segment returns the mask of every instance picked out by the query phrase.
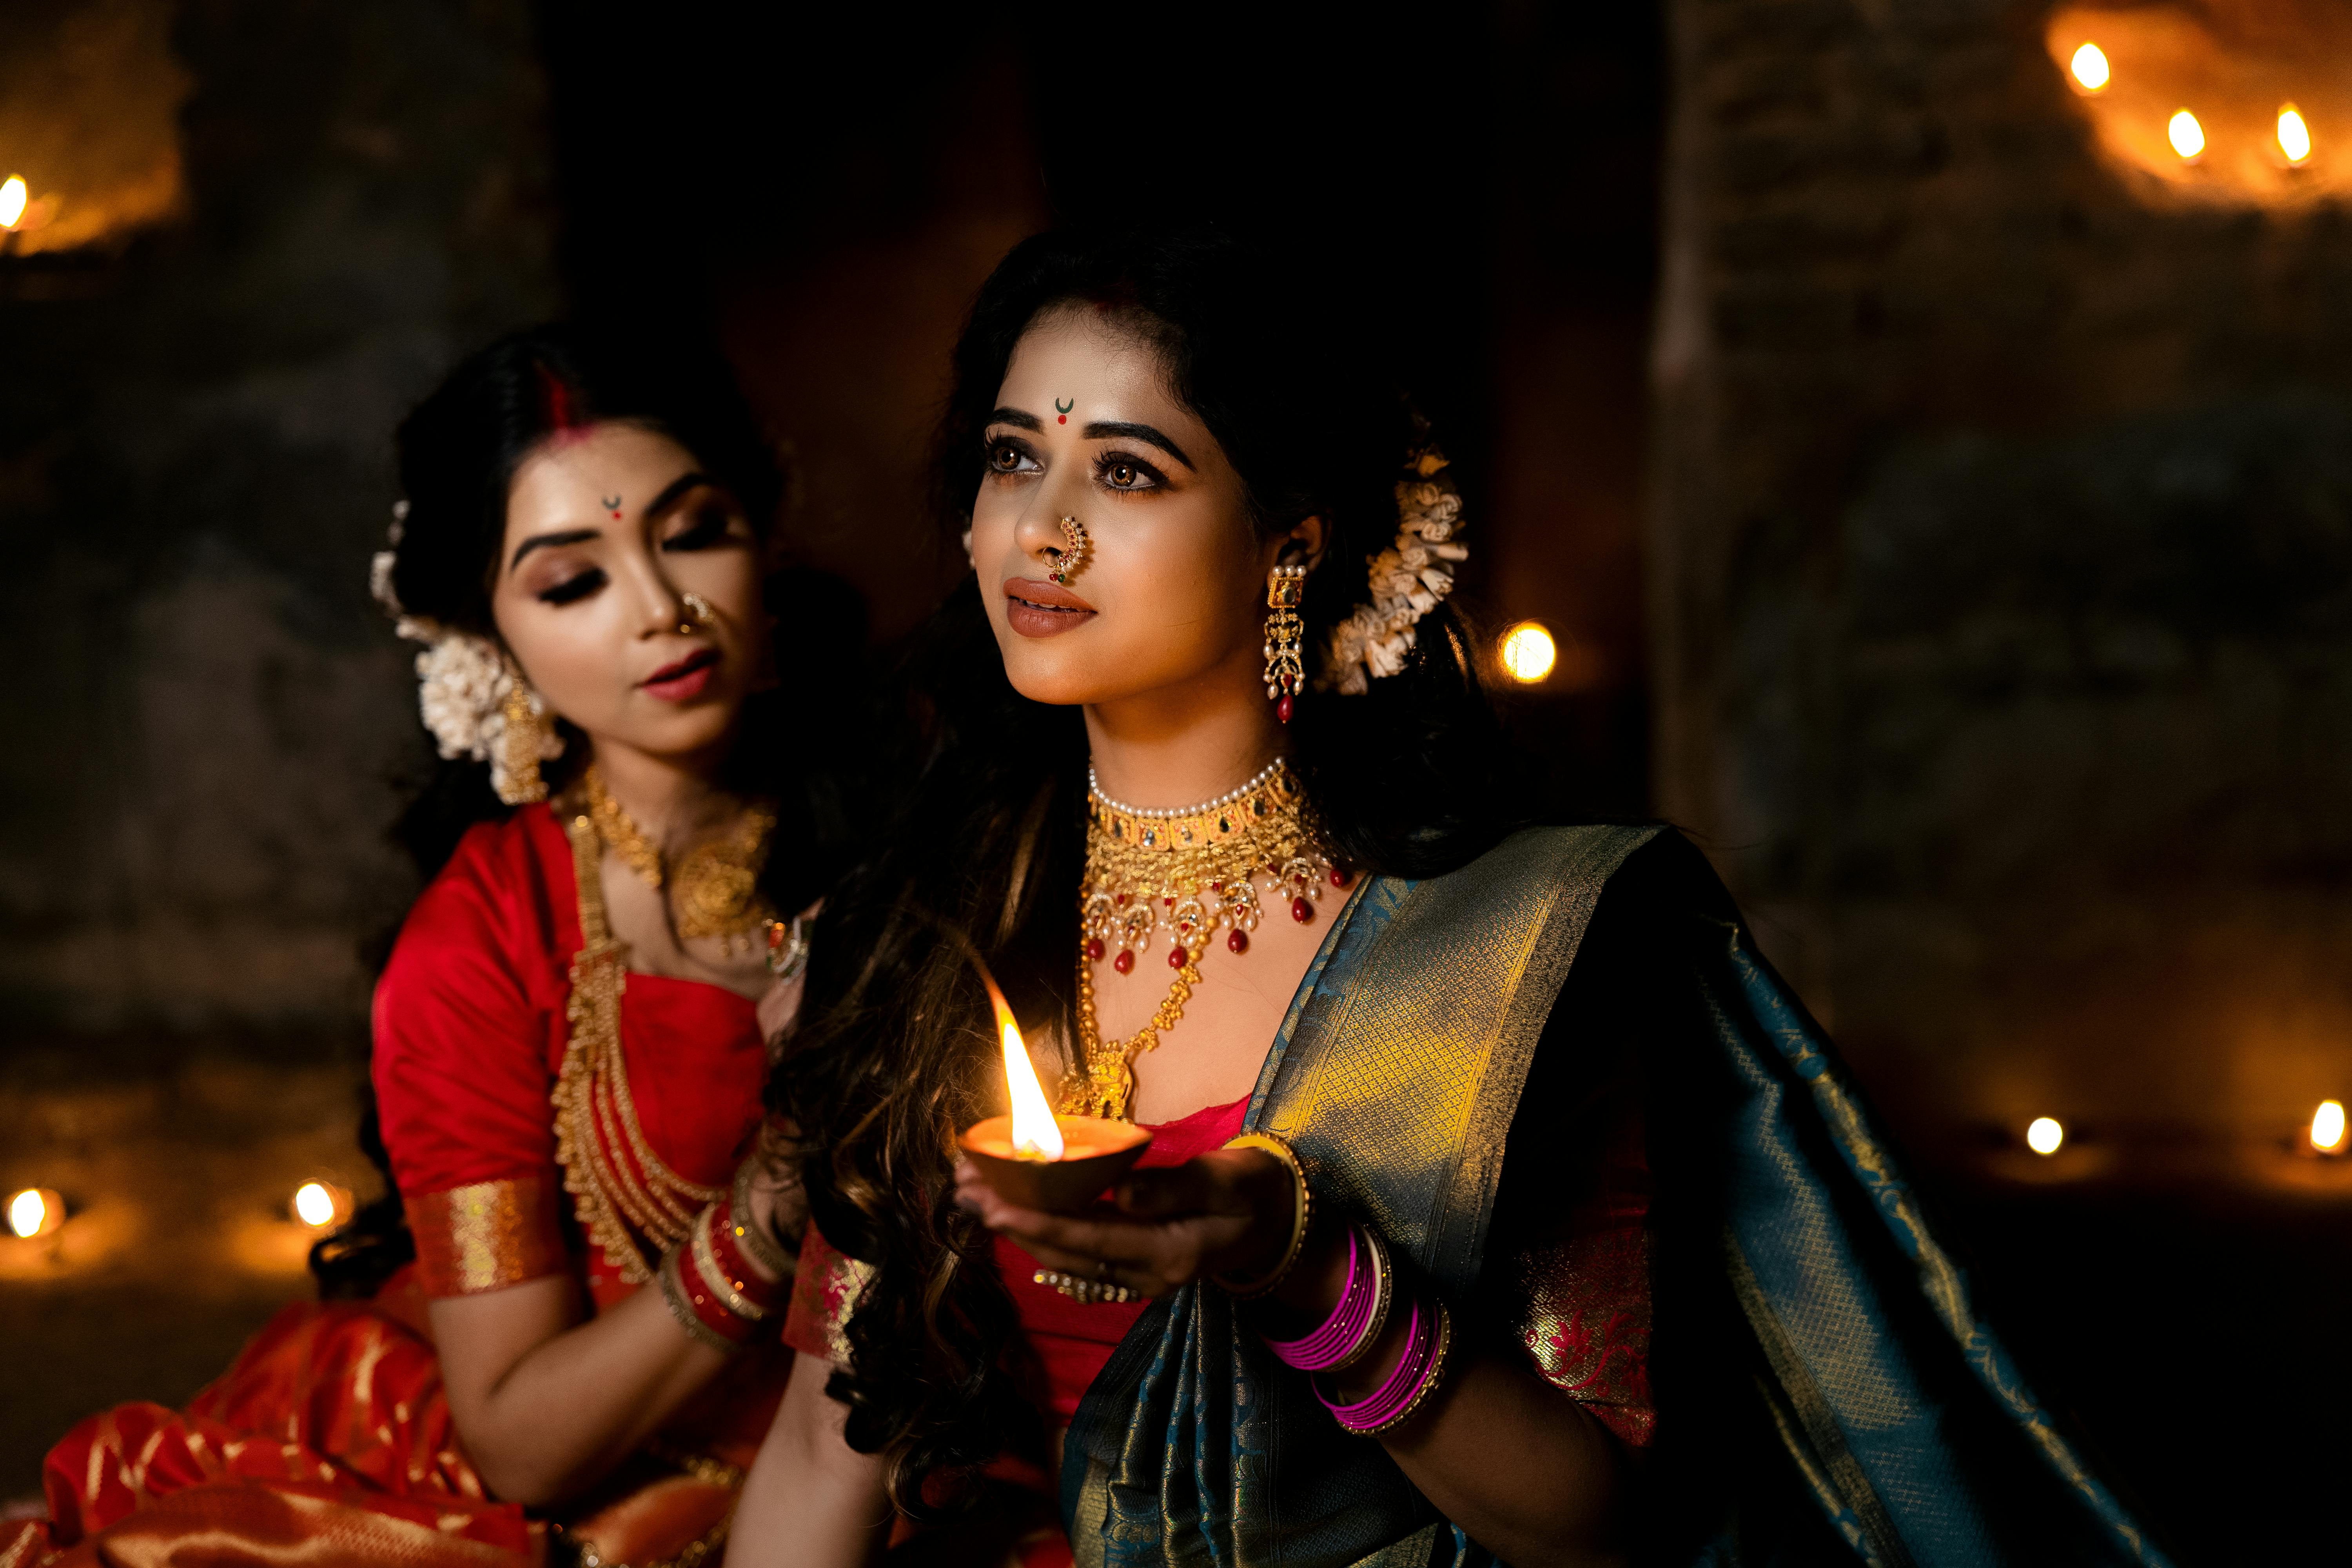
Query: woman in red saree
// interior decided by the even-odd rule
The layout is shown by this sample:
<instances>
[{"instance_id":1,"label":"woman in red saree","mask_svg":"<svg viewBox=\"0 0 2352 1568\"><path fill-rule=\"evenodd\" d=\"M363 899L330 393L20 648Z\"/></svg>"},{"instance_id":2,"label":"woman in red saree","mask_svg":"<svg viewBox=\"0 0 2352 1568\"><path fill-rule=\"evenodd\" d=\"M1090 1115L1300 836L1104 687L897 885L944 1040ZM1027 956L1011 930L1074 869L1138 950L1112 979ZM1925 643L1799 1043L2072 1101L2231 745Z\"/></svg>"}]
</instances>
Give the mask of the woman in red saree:
<instances>
[{"instance_id":1,"label":"woman in red saree","mask_svg":"<svg viewBox=\"0 0 2352 1568\"><path fill-rule=\"evenodd\" d=\"M421 641L422 711L446 762L404 828L437 871L408 915L374 994L373 1079L384 1163L396 1191L314 1258L331 1300L287 1307L186 1410L133 1404L88 1419L51 1452L44 1476L50 1517L0 1539L0 1565L277 1563L443 1565L714 1563L736 1488L781 1395L790 1363L775 1334L793 1262L776 1240L781 1196L756 1157L768 1048L796 1005L803 909L816 894L831 810L799 750L780 668L807 681L817 654L775 646L769 527L779 486L724 366L558 327L516 335L470 359L401 429L404 502L374 584L404 636ZM795 644L812 624L807 594L796 601Z\"/></svg>"}]
</instances>

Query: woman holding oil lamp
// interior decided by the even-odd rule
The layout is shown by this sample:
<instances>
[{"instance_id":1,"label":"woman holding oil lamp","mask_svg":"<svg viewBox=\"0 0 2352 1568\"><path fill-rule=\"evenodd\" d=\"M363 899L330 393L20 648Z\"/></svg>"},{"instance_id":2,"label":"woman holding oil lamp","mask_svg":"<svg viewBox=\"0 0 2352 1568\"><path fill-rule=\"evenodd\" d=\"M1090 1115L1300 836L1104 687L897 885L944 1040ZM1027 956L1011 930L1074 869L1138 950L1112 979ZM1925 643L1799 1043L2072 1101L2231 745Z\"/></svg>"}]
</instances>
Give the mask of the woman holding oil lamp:
<instances>
[{"instance_id":1,"label":"woman holding oil lamp","mask_svg":"<svg viewBox=\"0 0 2352 1568\"><path fill-rule=\"evenodd\" d=\"M974 575L931 627L919 779L897 835L832 900L802 1043L779 1068L772 1100L798 1127L813 1222L787 1335L803 1357L738 1510L731 1564L853 1564L1042 1460L1059 1529L1004 1505L961 1516L961 1552L931 1538L924 1560L1108 1563L1591 1563L1755 1552L1969 1562L2063 1540L2077 1562L2132 1561L2136 1537L2016 1384L1885 1163L1824 1044L1769 974L1701 858L1654 826L1538 823L1514 788L1468 637L1446 603L1465 521L1444 456L1353 341L1246 249L1209 234L1062 234L1025 241L984 288L956 355L940 491ZM971 952L998 975L1062 1111L1148 1128L1153 1142L1106 1205L1069 1214L1010 1202L955 1145L1021 1081L1019 1058L1000 1056Z\"/></svg>"}]
</instances>

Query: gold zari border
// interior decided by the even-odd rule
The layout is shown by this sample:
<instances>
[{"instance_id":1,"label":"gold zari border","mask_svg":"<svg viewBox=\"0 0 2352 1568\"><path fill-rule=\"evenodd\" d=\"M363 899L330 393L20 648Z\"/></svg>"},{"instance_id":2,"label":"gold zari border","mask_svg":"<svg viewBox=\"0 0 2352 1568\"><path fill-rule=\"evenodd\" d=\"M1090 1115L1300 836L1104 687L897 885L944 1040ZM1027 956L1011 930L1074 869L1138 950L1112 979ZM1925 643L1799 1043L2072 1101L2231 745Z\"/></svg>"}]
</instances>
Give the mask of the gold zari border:
<instances>
[{"instance_id":1,"label":"gold zari border","mask_svg":"<svg viewBox=\"0 0 2352 1568\"><path fill-rule=\"evenodd\" d=\"M411 1195L404 1199L409 1225L415 1240L420 1289L429 1299L478 1294L565 1270L566 1259L551 1184L535 1177L473 1184L442 1192Z\"/></svg>"}]
</instances>

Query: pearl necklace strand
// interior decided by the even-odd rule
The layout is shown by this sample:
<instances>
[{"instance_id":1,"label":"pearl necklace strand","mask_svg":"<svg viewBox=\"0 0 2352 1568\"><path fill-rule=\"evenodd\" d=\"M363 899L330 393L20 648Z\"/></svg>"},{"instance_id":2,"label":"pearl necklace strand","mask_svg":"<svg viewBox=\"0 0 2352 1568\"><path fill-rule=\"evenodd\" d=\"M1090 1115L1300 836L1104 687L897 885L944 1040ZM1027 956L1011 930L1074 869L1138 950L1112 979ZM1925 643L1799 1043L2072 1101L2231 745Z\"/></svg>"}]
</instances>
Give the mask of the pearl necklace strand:
<instances>
[{"instance_id":1,"label":"pearl necklace strand","mask_svg":"<svg viewBox=\"0 0 2352 1568\"><path fill-rule=\"evenodd\" d=\"M1149 809L1131 806L1108 796L1100 790L1094 764L1089 761L1088 773L1089 794L1100 804L1118 813L1143 819L1168 820L1203 815L1236 802L1262 788L1284 764L1284 759L1277 757L1241 785L1204 803L1178 808Z\"/></svg>"}]
</instances>

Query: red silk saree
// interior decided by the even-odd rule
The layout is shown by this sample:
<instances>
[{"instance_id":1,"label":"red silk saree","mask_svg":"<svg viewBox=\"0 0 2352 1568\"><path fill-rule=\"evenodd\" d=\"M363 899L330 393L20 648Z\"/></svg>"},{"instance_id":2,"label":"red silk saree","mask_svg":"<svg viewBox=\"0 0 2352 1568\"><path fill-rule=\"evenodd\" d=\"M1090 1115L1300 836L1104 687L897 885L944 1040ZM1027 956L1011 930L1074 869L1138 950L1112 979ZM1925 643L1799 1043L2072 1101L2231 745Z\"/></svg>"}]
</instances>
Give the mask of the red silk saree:
<instances>
[{"instance_id":1,"label":"red silk saree","mask_svg":"<svg viewBox=\"0 0 2352 1568\"><path fill-rule=\"evenodd\" d=\"M417 1253L370 1301L289 1304L184 1411L138 1403L84 1420L49 1455L43 1472L48 1520L0 1527L0 1568L176 1568L233 1563L506 1568L549 1560L551 1531L566 1536L555 1555L637 1568L715 1563L734 1490L779 1401L791 1358L780 1343L757 1344L590 1500L551 1521L489 1496L451 1424L425 1303L564 1273L578 1281L588 1311L606 1310L641 1287L678 1223L677 1188L723 1189L758 1131L766 1053L751 1001L702 983L619 971L624 954L604 935L593 857L543 805L474 828L412 910L374 996L373 1074L385 1142Z\"/></svg>"}]
</instances>

